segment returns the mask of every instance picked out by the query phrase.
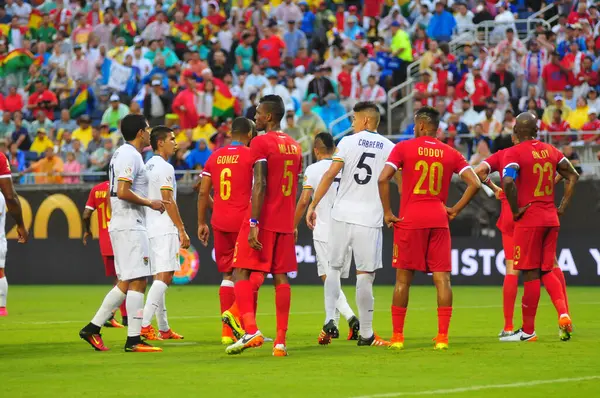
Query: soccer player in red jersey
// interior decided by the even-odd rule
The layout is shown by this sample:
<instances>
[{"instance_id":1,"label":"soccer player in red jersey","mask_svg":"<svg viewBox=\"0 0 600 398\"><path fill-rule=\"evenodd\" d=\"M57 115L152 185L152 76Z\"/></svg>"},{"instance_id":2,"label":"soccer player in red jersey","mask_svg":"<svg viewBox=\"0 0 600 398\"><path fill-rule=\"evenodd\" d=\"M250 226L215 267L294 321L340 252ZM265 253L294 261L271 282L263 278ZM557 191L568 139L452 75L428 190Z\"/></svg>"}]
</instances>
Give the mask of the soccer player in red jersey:
<instances>
[{"instance_id":1,"label":"soccer player in red jersey","mask_svg":"<svg viewBox=\"0 0 600 398\"><path fill-rule=\"evenodd\" d=\"M28 236L28 232L24 224L21 206L19 199L13 185L10 164L8 160L4 154L0 152L0 209L4 210L6 207L15 221L17 234L19 243L26 243ZM8 283L4 271L7 252L7 244L5 232L6 211L1 211L0 214L0 317L8 315L6 305L8 290Z\"/></svg>"},{"instance_id":2,"label":"soccer player in red jersey","mask_svg":"<svg viewBox=\"0 0 600 398\"><path fill-rule=\"evenodd\" d=\"M559 216L563 214L570 201L579 176L570 163L561 152L551 145L537 141L537 117L526 111L517 117L514 132L519 144L507 149L504 159L506 165L503 171L503 187L515 221L514 235L514 269L522 271L524 279L524 292L522 300L523 327L511 335L499 339L503 341L534 341L538 339L535 333L535 318L540 296L540 286L543 282L559 315L559 327L562 332L561 339L568 340L572 329L572 323L567 308L561 283L553 272L559 227ZM566 180L565 193L557 210L554 203L554 194L555 176L557 172Z\"/></svg>"},{"instance_id":3,"label":"soccer player in red jersey","mask_svg":"<svg viewBox=\"0 0 600 398\"><path fill-rule=\"evenodd\" d=\"M384 221L389 227L394 226L393 265L396 269L396 283L393 296L392 308L393 333L390 348L401 350L404 346L403 331L409 296L409 290L415 271L419 271L433 274L433 281L437 290L438 314L438 334L435 340L434 349L448 349L448 332L452 310L452 293L450 281L451 266L451 240L448 221L455 218L477 193L480 187L480 181L462 155L456 150L436 139L440 116L438 111L430 107L424 107L415 112L415 138L398 144L393 149L379 178L379 190L384 212ZM392 213L389 196L389 181L398 170L402 170L402 191L399 218ZM459 174L467 187L461 199L451 208L445 206L453 173Z\"/></svg>"},{"instance_id":4,"label":"soccer player in red jersey","mask_svg":"<svg viewBox=\"0 0 600 398\"><path fill-rule=\"evenodd\" d=\"M288 324L291 294L287 273L297 270L294 221L298 176L302 169L302 151L298 143L280 130L280 123L285 112L283 101L278 95L268 95L261 98L255 117L257 130L265 130L266 134L258 136L252 140L250 146L257 160L254 166L254 183L248 212L249 220L243 223L236 243L233 262L236 273L235 293L245 330L245 335L225 350L229 354L239 354L248 348L261 346L265 340L257 326L255 314L253 310L253 289L249 278L253 272L270 272L274 278L277 327L277 336L274 342L273 356L287 356L286 335Z\"/></svg>"},{"instance_id":5,"label":"soccer player in red jersey","mask_svg":"<svg viewBox=\"0 0 600 398\"><path fill-rule=\"evenodd\" d=\"M500 150L489 157L475 168L476 173L482 182L492 189L496 196L501 202L501 209L500 216L496 224L502 235L502 241L505 257L506 271L503 286L503 302L504 326L498 337L504 337L513 333L514 329L513 323L514 307L518 290L518 280L520 272L514 269L513 264L514 247L513 236L515 223L513 219L511 210L503 190L497 186L490 180L489 175L495 172L501 172L506 166L505 158L506 150ZM555 259L553 271L561 283L568 312L568 301L566 289L566 283L563 272ZM513 135L513 143L517 144L516 135Z\"/></svg>"},{"instance_id":6,"label":"soccer player in red jersey","mask_svg":"<svg viewBox=\"0 0 600 398\"><path fill-rule=\"evenodd\" d=\"M83 244L87 246L87 240L92 236L91 227L91 218L94 211L96 211L98 223L98 234L100 249L105 268L105 276L114 278L116 283L118 283L115 267L113 249L108 232L108 228L111 214L110 210L109 191L109 182L106 181L94 186L90 192L86 204L82 217L85 231L83 238ZM125 299L119 308L122 316L122 324L117 321L113 316L103 326L110 327L121 328L127 325L127 315Z\"/></svg>"},{"instance_id":7,"label":"soccer player in red jersey","mask_svg":"<svg viewBox=\"0 0 600 398\"><path fill-rule=\"evenodd\" d=\"M211 190L214 186L214 194L213 215L210 221L214 231L214 245L217 267L223 278L219 291L221 313L224 321L221 340L223 345L230 345L234 342L234 338L239 339L244 332L238 320L239 316L238 306L234 306L235 300L233 273L233 260L235 244L250 201L252 188L253 166L256 160L248 144L255 134L255 123L247 118L239 117L232 122L232 143L214 152L209 158L203 171L198 200L198 238L206 247L209 236L209 228L206 222L206 211L209 205ZM251 274L250 279L257 299L258 289L264 281L264 273L257 272Z\"/></svg>"}]
</instances>

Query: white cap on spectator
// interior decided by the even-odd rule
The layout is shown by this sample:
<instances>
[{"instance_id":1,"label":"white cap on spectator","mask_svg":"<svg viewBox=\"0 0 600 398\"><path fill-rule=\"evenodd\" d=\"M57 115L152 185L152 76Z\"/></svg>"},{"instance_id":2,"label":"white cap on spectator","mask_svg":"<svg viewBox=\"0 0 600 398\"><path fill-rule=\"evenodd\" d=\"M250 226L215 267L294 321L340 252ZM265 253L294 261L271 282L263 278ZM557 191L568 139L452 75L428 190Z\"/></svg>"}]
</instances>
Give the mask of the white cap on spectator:
<instances>
[{"instance_id":1,"label":"white cap on spectator","mask_svg":"<svg viewBox=\"0 0 600 398\"><path fill-rule=\"evenodd\" d=\"M110 98L110 100L111 102L116 101L120 101L120 97L116 94L112 94Z\"/></svg>"},{"instance_id":2,"label":"white cap on spectator","mask_svg":"<svg viewBox=\"0 0 600 398\"><path fill-rule=\"evenodd\" d=\"M594 108L589 108L588 113L588 115L595 114L597 114L598 113L596 109Z\"/></svg>"},{"instance_id":3,"label":"white cap on spectator","mask_svg":"<svg viewBox=\"0 0 600 398\"><path fill-rule=\"evenodd\" d=\"M154 86L159 86L161 85L161 81L159 80L152 80L151 85Z\"/></svg>"},{"instance_id":4,"label":"white cap on spectator","mask_svg":"<svg viewBox=\"0 0 600 398\"><path fill-rule=\"evenodd\" d=\"M134 39L134 43L137 44L141 42L142 42L143 38L140 36L136 36Z\"/></svg>"},{"instance_id":5,"label":"white cap on spectator","mask_svg":"<svg viewBox=\"0 0 600 398\"><path fill-rule=\"evenodd\" d=\"M304 65L300 65L295 68L295 72L296 72L304 74L305 73L305 69Z\"/></svg>"},{"instance_id":6,"label":"white cap on spectator","mask_svg":"<svg viewBox=\"0 0 600 398\"><path fill-rule=\"evenodd\" d=\"M554 98L554 101L562 101L563 99L564 98L560 95L556 95Z\"/></svg>"}]
</instances>

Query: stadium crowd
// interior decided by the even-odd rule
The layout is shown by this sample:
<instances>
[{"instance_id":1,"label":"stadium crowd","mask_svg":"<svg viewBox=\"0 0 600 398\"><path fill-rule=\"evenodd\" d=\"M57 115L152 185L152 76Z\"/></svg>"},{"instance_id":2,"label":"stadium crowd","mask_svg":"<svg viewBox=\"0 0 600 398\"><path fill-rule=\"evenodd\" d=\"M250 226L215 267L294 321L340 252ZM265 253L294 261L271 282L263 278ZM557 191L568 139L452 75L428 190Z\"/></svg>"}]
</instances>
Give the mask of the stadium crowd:
<instances>
[{"instance_id":1,"label":"stadium crowd","mask_svg":"<svg viewBox=\"0 0 600 398\"><path fill-rule=\"evenodd\" d=\"M156 0L130 1L38 1L8 0L0 2L0 149L7 154L13 171L47 173L35 179L36 183L80 183L82 171L105 172L114 149L122 143L118 122L128 113L142 113L153 127L162 123L175 128L180 149L172 161L176 170L201 169L213 150L228 143L232 118L240 114L252 118L259 98L268 94L281 95L287 108L283 128L308 151L313 137L349 111L357 101L376 101L384 112L389 89L407 80L407 65L419 59L420 78L415 87L415 105L434 105L444 116L439 138L464 149L474 165L490 153L511 145L510 135L517 113L530 109L541 117L543 131L553 133L551 142L561 145L577 161L571 146L599 144L599 75L600 13L595 5L557 3L558 23L550 30L537 25L534 38L523 44L519 39L514 21L540 9L541 2L530 0L521 3L438 0L395 1L375 0L351 1L240 0L218 1ZM496 21L495 36L503 39L485 47L476 36L456 54L450 52L449 39L484 21ZM334 136L351 127L348 118L333 126ZM574 135L571 130L585 130L588 134ZM411 124L403 134L412 135Z\"/></svg>"}]
</instances>

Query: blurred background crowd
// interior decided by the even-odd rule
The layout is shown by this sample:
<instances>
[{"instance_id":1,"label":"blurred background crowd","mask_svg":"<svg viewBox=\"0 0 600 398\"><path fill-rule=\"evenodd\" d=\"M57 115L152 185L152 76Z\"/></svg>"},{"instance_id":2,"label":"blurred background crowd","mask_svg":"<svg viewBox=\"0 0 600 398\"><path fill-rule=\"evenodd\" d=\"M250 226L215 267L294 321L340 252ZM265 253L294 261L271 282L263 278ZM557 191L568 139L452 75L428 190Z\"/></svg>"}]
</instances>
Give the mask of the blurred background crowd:
<instances>
[{"instance_id":1,"label":"blurred background crowd","mask_svg":"<svg viewBox=\"0 0 600 398\"><path fill-rule=\"evenodd\" d=\"M180 149L172 161L176 170L201 170L212 151L228 143L232 118L241 115L252 118L259 98L267 94L281 95L287 108L282 129L301 143L304 151L309 152L313 136L325 130L340 138L351 127L348 115L356 101L375 101L388 119L388 102L410 96L411 110L424 105L434 106L444 115L438 138L460 149L474 165L493 152L511 145L510 135L517 113L528 110L540 115L540 127L546 139L561 147L575 164L582 147L595 153L600 137L599 67L600 17L595 3L558 0L549 8L539 0L500 1L362 0L349 1L245 0L129 0L79 1L0 0L0 150L7 154L14 173L22 173L20 183L77 183L102 179L114 150L122 143L118 123L128 113L142 113L152 126L164 124L175 128ZM397 141L412 136L411 115L402 112L390 131L383 122L380 130ZM539 22L523 25L522 20L538 14ZM406 87L389 96L389 90L405 82Z\"/></svg>"}]
</instances>

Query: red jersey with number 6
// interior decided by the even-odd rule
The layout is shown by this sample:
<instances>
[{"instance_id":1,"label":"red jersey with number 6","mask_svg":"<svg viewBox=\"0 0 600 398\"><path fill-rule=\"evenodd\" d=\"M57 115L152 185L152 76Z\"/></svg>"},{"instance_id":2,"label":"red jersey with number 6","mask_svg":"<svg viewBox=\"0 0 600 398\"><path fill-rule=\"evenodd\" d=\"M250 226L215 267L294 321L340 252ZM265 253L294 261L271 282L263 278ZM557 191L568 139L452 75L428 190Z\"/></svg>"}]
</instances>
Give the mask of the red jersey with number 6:
<instances>
[{"instance_id":1,"label":"red jersey with number 6","mask_svg":"<svg viewBox=\"0 0 600 398\"><path fill-rule=\"evenodd\" d=\"M558 164L566 159L562 153L552 145L535 140L528 140L506 150L504 161L507 167L515 164L518 168L518 175L515 181L518 198L518 206L522 207L531 204L522 217L515 224L526 227L551 227L560 225L554 199L554 180Z\"/></svg>"},{"instance_id":2,"label":"red jersey with number 6","mask_svg":"<svg viewBox=\"0 0 600 398\"><path fill-rule=\"evenodd\" d=\"M253 139L250 146L258 161L267 161L267 184L264 201L259 222L259 229L282 233L294 233L294 218L298 185L298 176L302 170L302 153L301 148L295 140L281 132L269 132ZM247 215L252 214L250 208Z\"/></svg>"},{"instance_id":3,"label":"red jersey with number 6","mask_svg":"<svg viewBox=\"0 0 600 398\"><path fill-rule=\"evenodd\" d=\"M470 168L464 157L455 149L431 137L418 137L397 144L392 151L386 163L396 169L402 169L402 191L399 215L400 221L399 226L406 229L445 228L449 227L447 214L445 206L453 173L459 174Z\"/></svg>"},{"instance_id":4,"label":"red jersey with number 6","mask_svg":"<svg viewBox=\"0 0 600 398\"><path fill-rule=\"evenodd\" d=\"M103 256L112 256L114 255L112 246L108 232L108 228L111 216L109 207L109 182L107 181L99 184L93 187L86 203L86 208L93 211L96 211L98 223L98 230L100 250Z\"/></svg>"},{"instance_id":5,"label":"red jersey with number 6","mask_svg":"<svg viewBox=\"0 0 600 398\"><path fill-rule=\"evenodd\" d=\"M242 223L246 217L245 213L251 198L253 175L253 166L256 160L251 149L242 145L229 145L214 152L207 161L202 174L211 178L214 192L213 198L214 202L211 223L214 229L226 232L239 232Z\"/></svg>"}]
</instances>

